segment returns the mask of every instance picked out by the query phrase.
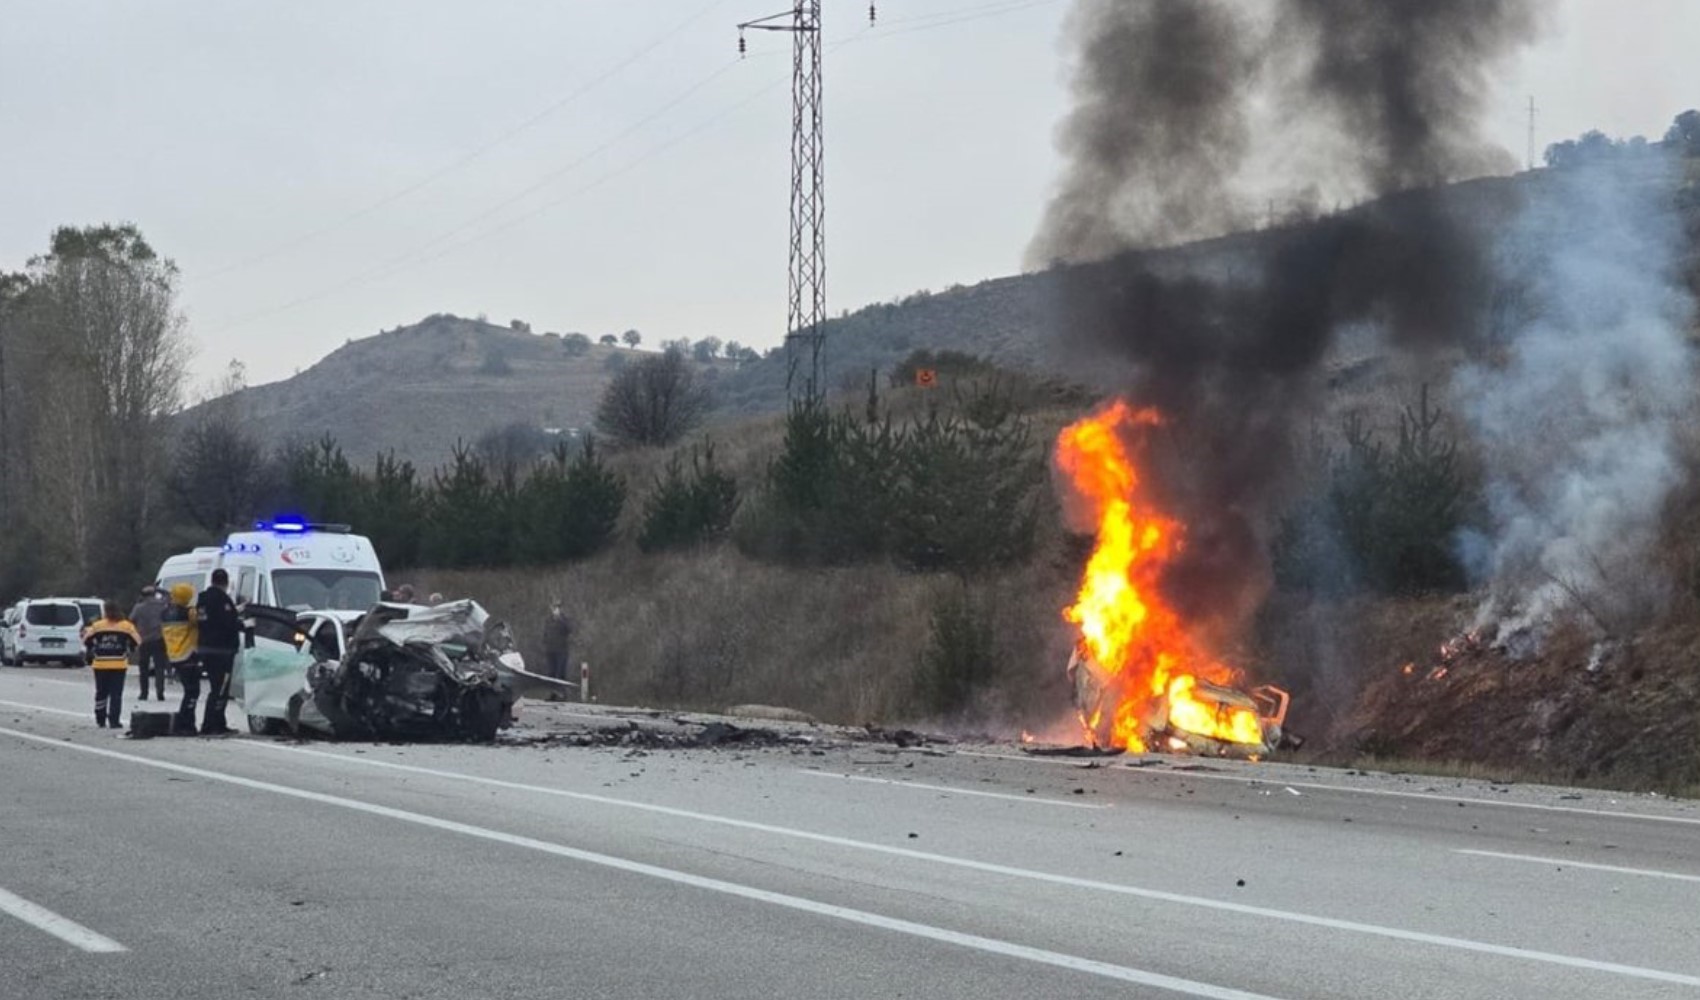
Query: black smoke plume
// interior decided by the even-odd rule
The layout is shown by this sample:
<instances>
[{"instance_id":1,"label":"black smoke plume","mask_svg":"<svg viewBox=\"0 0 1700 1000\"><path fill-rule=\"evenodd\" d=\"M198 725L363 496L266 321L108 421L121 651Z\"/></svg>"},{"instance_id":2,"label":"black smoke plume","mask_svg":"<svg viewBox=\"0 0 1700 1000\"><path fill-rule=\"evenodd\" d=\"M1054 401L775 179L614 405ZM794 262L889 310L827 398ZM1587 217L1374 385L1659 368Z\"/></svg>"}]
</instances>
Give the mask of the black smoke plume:
<instances>
[{"instance_id":1,"label":"black smoke plume","mask_svg":"<svg viewBox=\"0 0 1700 1000\"><path fill-rule=\"evenodd\" d=\"M1460 196L1438 197L1426 187L1511 164L1483 138L1480 124L1494 67L1537 33L1537 8L1528 0L1289 0L1260 4L1207 0L1081 1L1069 27L1078 53L1075 108L1058 133L1067 171L1029 254L1035 264L1065 263L1057 284L1065 334L1074 348L1131 362L1136 373L1129 395L1163 410L1169 420L1155 480L1190 526L1189 545L1168 596L1199 620L1241 621L1261 597L1267 580L1265 522L1293 463L1294 445L1313 412L1321 365L1342 328L1368 326L1400 346L1421 351L1468 343L1482 331L1491 293L1489 250L1494 215ZM1227 237L1200 254L1160 249L1178 240L1220 234L1246 221L1247 173L1259 155L1291 142L1309 142L1328 152L1329 183L1372 201L1360 208L1249 238Z\"/></svg>"}]
</instances>

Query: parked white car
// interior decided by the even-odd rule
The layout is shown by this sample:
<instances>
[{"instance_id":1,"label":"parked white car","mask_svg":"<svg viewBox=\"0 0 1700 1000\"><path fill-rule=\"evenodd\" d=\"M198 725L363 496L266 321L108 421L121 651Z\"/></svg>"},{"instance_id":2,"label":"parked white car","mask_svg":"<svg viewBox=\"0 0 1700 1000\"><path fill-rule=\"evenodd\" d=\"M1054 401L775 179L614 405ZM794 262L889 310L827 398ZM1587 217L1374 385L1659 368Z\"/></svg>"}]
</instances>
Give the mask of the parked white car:
<instances>
[{"instance_id":1,"label":"parked white car","mask_svg":"<svg viewBox=\"0 0 1700 1000\"><path fill-rule=\"evenodd\" d=\"M69 599L79 606L85 626L89 625L103 616L104 610L104 602L101 598L83 597Z\"/></svg>"},{"instance_id":2,"label":"parked white car","mask_svg":"<svg viewBox=\"0 0 1700 1000\"><path fill-rule=\"evenodd\" d=\"M82 608L76 600L62 598L25 600L13 609L15 620L6 627L7 665L26 663L32 661L59 662L74 666L85 665L81 636L84 624Z\"/></svg>"},{"instance_id":3,"label":"parked white car","mask_svg":"<svg viewBox=\"0 0 1700 1000\"><path fill-rule=\"evenodd\" d=\"M11 665L15 662L16 646L16 626L22 617L27 600L20 600L0 614L0 663Z\"/></svg>"}]
</instances>

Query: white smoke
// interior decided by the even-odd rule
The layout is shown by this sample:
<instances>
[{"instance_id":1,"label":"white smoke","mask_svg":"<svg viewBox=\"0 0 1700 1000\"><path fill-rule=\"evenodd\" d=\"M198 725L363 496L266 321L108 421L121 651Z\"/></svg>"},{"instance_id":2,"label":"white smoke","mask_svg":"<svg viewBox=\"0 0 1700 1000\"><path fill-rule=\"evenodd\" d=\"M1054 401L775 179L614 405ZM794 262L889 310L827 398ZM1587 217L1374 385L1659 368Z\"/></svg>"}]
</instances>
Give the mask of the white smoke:
<instances>
[{"instance_id":1,"label":"white smoke","mask_svg":"<svg viewBox=\"0 0 1700 1000\"><path fill-rule=\"evenodd\" d=\"M1532 179L1532 195L1497 247L1502 296L1493 357L1463 370L1455 383L1463 415L1476 433L1485 465L1489 524L1488 534L1464 539L1464 554L1476 576L1492 585L1478 625L1500 618L1500 638L1540 631L1568 606L1605 632L1625 628L1659 608L1665 581L1652 567L1662 508L1680 477L1675 430L1692 412L1696 381L1685 333L1695 307L1676 273L1681 232L1673 204L1675 158L1650 156L1632 165L1545 172Z\"/></svg>"}]
</instances>

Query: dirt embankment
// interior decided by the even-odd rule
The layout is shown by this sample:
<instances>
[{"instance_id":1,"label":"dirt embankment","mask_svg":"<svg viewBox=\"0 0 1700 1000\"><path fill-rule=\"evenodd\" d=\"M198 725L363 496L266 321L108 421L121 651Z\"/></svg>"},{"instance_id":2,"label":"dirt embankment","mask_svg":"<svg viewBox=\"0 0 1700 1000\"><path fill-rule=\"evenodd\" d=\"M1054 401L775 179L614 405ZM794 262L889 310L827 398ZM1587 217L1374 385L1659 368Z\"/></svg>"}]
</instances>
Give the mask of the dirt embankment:
<instances>
[{"instance_id":1,"label":"dirt embankment","mask_svg":"<svg viewBox=\"0 0 1700 1000\"><path fill-rule=\"evenodd\" d=\"M1330 752L1426 762L1465 762L1576 782L1675 791L1700 788L1700 623L1674 621L1645 630L1624 641L1601 644L1579 627L1557 626L1534 648L1507 648L1490 640L1457 642L1474 603L1468 597L1417 601L1390 601L1335 612L1343 628L1335 645L1357 659L1357 676L1331 693L1349 698L1332 714L1316 702L1327 697L1326 683L1311 691L1311 722L1323 723L1324 745Z\"/></svg>"}]
</instances>

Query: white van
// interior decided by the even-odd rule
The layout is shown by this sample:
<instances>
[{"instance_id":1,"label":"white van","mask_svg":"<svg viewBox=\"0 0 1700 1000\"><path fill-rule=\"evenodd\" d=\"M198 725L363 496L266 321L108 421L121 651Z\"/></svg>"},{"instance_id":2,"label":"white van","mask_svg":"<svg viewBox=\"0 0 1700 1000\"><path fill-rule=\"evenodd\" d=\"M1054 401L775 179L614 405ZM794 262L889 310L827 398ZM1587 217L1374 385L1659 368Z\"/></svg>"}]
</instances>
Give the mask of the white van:
<instances>
[{"instance_id":1,"label":"white van","mask_svg":"<svg viewBox=\"0 0 1700 1000\"><path fill-rule=\"evenodd\" d=\"M377 555L368 538L350 533L348 526L312 524L296 521L261 522L251 531L231 533L222 547L205 547L165 560L156 581L168 590L175 583L186 582L198 592L209 584L212 570L221 567L229 574L232 594L237 600L298 611L319 610L366 611L378 603L386 585Z\"/></svg>"},{"instance_id":2,"label":"white van","mask_svg":"<svg viewBox=\"0 0 1700 1000\"><path fill-rule=\"evenodd\" d=\"M34 660L63 663L79 667L85 664L82 642L83 611L73 599L51 598L22 601L20 611L9 628L13 631L6 644L10 652L10 663L21 664Z\"/></svg>"}]
</instances>

